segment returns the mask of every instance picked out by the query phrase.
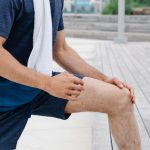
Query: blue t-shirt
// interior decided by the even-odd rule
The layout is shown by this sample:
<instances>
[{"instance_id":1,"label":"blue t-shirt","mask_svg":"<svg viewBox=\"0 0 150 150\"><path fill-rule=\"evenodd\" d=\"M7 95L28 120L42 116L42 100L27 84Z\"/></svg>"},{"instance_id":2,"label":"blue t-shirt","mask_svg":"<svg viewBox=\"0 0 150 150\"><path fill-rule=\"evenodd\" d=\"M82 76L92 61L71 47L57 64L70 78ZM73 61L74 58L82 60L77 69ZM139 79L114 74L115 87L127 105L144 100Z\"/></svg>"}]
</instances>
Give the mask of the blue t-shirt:
<instances>
[{"instance_id":1,"label":"blue t-shirt","mask_svg":"<svg viewBox=\"0 0 150 150\"><path fill-rule=\"evenodd\" d=\"M4 45L3 45L5 49L9 51L20 63L26 66L27 66L28 59L33 47L33 40L34 18L34 9L33 0L0 0L0 36L1 36L7 39ZM12 109L29 102L33 100L41 91L40 89L30 87L19 84L8 80L2 77L0 77L0 112L5 111ZM63 30L64 28L62 15L63 1L64 0L50 0L51 6L52 21L53 31L53 46L54 48L56 37L57 31Z\"/></svg>"}]
</instances>

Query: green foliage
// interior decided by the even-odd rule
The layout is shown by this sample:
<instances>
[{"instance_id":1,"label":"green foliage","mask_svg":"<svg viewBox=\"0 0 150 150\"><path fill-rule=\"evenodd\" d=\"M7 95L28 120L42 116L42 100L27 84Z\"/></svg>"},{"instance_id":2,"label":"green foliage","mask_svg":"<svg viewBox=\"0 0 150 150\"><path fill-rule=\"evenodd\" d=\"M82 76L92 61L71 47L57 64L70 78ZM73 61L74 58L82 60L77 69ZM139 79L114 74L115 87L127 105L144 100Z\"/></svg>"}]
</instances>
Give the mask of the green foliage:
<instances>
[{"instance_id":1,"label":"green foliage","mask_svg":"<svg viewBox=\"0 0 150 150\"><path fill-rule=\"evenodd\" d=\"M104 8L102 13L105 14L118 14L118 0L110 0L110 3Z\"/></svg>"},{"instance_id":2,"label":"green foliage","mask_svg":"<svg viewBox=\"0 0 150 150\"><path fill-rule=\"evenodd\" d=\"M132 8L133 8L132 4L132 0L125 0L126 5L125 3L126 7L125 8L125 13L128 14L132 14Z\"/></svg>"},{"instance_id":3,"label":"green foliage","mask_svg":"<svg viewBox=\"0 0 150 150\"><path fill-rule=\"evenodd\" d=\"M133 8L140 7L146 7L150 6L150 0L126 0L125 3L126 1L126 6L125 10L126 14L132 14L132 12ZM118 0L110 0L110 3L104 8L102 13L105 14L115 14L113 15L118 14Z\"/></svg>"},{"instance_id":4,"label":"green foliage","mask_svg":"<svg viewBox=\"0 0 150 150\"><path fill-rule=\"evenodd\" d=\"M143 6L150 6L150 0L132 0L136 5Z\"/></svg>"}]
</instances>

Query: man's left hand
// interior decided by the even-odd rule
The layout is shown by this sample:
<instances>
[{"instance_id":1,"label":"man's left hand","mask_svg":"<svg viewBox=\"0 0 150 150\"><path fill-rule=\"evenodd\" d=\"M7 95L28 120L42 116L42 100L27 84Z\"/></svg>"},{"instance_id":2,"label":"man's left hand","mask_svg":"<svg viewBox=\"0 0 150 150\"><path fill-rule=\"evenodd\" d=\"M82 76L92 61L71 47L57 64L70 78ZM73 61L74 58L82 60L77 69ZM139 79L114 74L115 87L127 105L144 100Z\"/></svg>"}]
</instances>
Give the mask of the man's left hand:
<instances>
[{"instance_id":1,"label":"man's left hand","mask_svg":"<svg viewBox=\"0 0 150 150\"><path fill-rule=\"evenodd\" d=\"M124 82L119 80L120 79L114 78L110 78L105 81L108 83L113 84L117 86L121 89L126 88L130 91L131 97L133 99L131 99L134 104L135 102L135 98L136 100L134 92L134 88L128 84Z\"/></svg>"}]
</instances>

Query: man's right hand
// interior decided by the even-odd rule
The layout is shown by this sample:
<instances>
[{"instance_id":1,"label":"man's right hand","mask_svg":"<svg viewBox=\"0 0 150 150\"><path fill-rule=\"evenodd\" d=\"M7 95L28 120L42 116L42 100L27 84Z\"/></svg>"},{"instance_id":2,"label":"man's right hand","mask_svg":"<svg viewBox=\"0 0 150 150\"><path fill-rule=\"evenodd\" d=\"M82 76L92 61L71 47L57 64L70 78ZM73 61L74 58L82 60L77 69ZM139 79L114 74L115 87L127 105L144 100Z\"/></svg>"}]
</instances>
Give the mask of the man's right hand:
<instances>
[{"instance_id":1,"label":"man's right hand","mask_svg":"<svg viewBox=\"0 0 150 150\"><path fill-rule=\"evenodd\" d=\"M69 100L75 100L80 94L84 89L84 82L80 79L71 74L67 73L61 73L58 75L54 76L51 78L48 77L45 82L44 84L44 88L43 90L54 96Z\"/></svg>"}]
</instances>

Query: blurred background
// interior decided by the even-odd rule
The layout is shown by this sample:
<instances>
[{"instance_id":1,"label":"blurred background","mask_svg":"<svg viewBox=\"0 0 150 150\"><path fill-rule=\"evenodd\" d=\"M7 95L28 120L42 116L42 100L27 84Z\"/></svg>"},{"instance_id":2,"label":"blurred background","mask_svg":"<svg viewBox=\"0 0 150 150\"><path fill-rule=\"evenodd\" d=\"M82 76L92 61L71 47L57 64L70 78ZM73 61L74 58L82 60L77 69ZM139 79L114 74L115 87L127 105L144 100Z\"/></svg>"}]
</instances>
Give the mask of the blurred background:
<instances>
[{"instance_id":1,"label":"blurred background","mask_svg":"<svg viewBox=\"0 0 150 150\"><path fill-rule=\"evenodd\" d=\"M117 22L118 24L118 16L117 18L118 10L118 0L65 0L64 11L64 18L66 31L68 36L71 37L79 37L96 39L107 40L113 40L116 35L116 33L118 29ZM150 1L148 0L126 0L125 3L125 11L126 15L125 20L126 24L125 25L125 31L130 41L149 41L150 39Z\"/></svg>"},{"instance_id":2,"label":"blurred background","mask_svg":"<svg viewBox=\"0 0 150 150\"><path fill-rule=\"evenodd\" d=\"M67 13L90 13L105 14L109 15L108 14L112 15L113 14L117 14L118 10L118 0L65 0L64 12ZM130 15L135 14L150 14L150 11L148 7L150 7L150 1L148 0L126 0L126 14Z\"/></svg>"}]
</instances>

